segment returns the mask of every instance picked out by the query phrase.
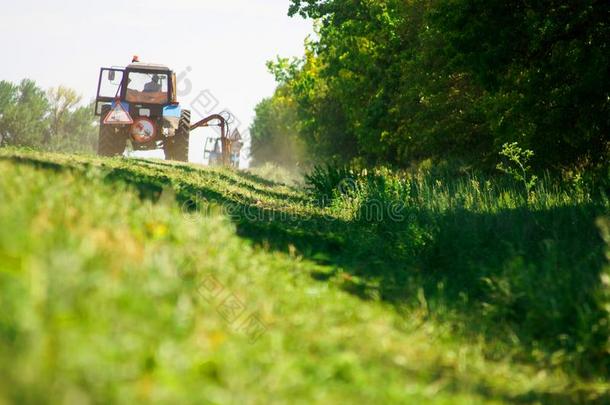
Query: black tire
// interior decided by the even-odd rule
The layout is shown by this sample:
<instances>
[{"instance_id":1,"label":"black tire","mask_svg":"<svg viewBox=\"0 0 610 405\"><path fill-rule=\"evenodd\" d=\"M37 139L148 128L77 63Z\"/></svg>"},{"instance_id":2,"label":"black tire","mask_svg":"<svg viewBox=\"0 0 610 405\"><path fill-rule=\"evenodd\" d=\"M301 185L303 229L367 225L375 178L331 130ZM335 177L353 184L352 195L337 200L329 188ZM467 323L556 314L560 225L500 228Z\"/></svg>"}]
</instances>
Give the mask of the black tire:
<instances>
[{"instance_id":1,"label":"black tire","mask_svg":"<svg viewBox=\"0 0 610 405\"><path fill-rule=\"evenodd\" d=\"M109 125L104 125L102 121L109 110L109 108L102 109L102 111L98 141L98 155L100 156L109 157L120 156L124 153L126 146L126 128Z\"/></svg>"},{"instance_id":2,"label":"black tire","mask_svg":"<svg viewBox=\"0 0 610 405\"><path fill-rule=\"evenodd\" d=\"M115 127L108 125L101 125L98 140L98 155L107 157L122 156L126 147L126 139L125 132L123 128L116 129Z\"/></svg>"},{"instance_id":3,"label":"black tire","mask_svg":"<svg viewBox=\"0 0 610 405\"><path fill-rule=\"evenodd\" d=\"M164 149L166 160L170 160L184 162L188 162L189 148L191 113L189 110L183 110L181 116L178 129L173 137L166 139Z\"/></svg>"}]
</instances>

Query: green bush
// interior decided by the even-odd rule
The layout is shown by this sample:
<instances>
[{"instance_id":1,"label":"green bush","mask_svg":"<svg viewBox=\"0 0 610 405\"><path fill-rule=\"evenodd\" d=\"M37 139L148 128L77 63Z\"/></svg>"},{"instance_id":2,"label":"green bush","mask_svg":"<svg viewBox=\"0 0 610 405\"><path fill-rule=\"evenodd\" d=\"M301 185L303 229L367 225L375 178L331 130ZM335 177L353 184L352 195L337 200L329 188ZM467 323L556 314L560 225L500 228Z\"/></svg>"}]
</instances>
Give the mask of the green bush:
<instances>
[{"instance_id":1,"label":"green bush","mask_svg":"<svg viewBox=\"0 0 610 405\"><path fill-rule=\"evenodd\" d=\"M311 173L305 175L306 188L317 200L321 205L328 205L338 195L352 192L353 187L357 178L355 170L347 166L339 166L328 164L321 166L315 166Z\"/></svg>"}]
</instances>

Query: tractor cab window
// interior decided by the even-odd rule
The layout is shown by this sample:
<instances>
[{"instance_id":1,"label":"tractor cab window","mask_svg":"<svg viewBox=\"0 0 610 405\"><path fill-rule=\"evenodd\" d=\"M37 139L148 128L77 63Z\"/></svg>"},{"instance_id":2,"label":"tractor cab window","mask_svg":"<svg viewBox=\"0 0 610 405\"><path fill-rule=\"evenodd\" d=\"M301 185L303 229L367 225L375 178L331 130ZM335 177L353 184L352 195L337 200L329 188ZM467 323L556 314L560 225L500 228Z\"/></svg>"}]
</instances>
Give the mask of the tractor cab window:
<instances>
[{"instance_id":1,"label":"tractor cab window","mask_svg":"<svg viewBox=\"0 0 610 405\"><path fill-rule=\"evenodd\" d=\"M98 97L107 98L114 98L118 97L123 77L123 71L114 69L102 69L99 86Z\"/></svg>"},{"instance_id":2,"label":"tractor cab window","mask_svg":"<svg viewBox=\"0 0 610 405\"><path fill-rule=\"evenodd\" d=\"M165 104L168 102L168 75L161 73L153 73L129 72L127 82L126 101L134 103Z\"/></svg>"}]
</instances>

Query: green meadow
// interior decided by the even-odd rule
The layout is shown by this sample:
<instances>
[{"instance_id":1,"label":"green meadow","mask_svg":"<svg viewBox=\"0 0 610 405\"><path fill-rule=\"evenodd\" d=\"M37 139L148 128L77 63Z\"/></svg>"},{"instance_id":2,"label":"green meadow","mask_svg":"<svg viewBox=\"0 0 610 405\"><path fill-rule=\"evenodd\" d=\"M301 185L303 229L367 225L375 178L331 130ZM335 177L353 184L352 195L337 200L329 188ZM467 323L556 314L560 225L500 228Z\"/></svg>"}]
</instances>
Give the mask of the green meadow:
<instances>
[{"instance_id":1,"label":"green meadow","mask_svg":"<svg viewBox=\"0 0 610 405\"><path fill-rule=\"evenodd\" d=\"M470 175L454 177L431 170L404 172L319 169L302 184L285 185L249 172L148 160L112 159L1 149L0 160L0 403L118 404L147 403L273 404L277 403L526 404L610 403L610 326L610 207L605 188L542 179L527 193L519 183Z\"/></svg>"}]
</instances>

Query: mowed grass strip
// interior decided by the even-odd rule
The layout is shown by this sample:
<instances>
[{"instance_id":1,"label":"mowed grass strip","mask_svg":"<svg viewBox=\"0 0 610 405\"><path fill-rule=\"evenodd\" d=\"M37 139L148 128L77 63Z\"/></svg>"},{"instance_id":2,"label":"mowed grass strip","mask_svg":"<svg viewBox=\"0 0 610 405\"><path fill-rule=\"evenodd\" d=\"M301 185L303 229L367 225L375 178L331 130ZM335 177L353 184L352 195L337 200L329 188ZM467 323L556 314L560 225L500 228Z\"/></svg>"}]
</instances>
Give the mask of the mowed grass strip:
<instances>
[{"instance_id":1,"label":"mowed grass strip","mask_svg":"<svg viewBox=\"0 0 610 405\"><path fill-rule=\"evenodd\" d=\"M488 343L483 339L466 341L453 334L451 325L436 322L424 306L401 313L388 303L362 299L341 289L341 280L352 277L334 265L321 265L290 249L285 252L260 245L237 235L239 220L230 220L221 209L185 210L180 190L198 191L204 196L220 194L224 199L216 202L275 209L281 206L314 216L318 211L296 190L244 177L235 172L192 167L156 168L154 163L8 151L0 154L0 202L0 402L11 403L363 403L570 403L604 398L608 384L587 382L559 371L516 364L508 353L490 361ZM336 280L318 281L310 275L338 272Z\"/></svg>"}]
</instances>

